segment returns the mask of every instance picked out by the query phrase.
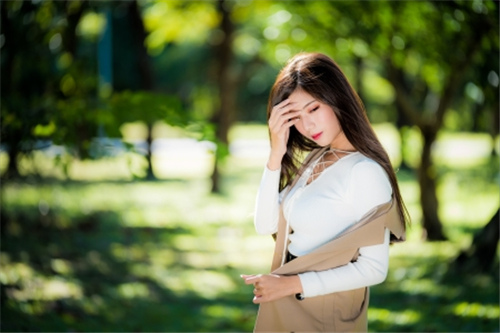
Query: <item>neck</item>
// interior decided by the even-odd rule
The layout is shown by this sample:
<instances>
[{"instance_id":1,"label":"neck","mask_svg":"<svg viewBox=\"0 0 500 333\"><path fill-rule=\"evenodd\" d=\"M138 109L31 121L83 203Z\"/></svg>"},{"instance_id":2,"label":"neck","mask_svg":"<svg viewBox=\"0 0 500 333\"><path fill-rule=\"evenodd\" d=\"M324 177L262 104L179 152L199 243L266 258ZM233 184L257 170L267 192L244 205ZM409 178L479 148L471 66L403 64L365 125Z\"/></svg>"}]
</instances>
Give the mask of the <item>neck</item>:
<instances>
[{"instance_id":1,"label":"neck","mask_svg":"<svg viewBox=\"0 0 500 333\"><path fill-rule=\"evenodd\" d=\"M356 151L355 147L352 145L346 137L344 132L343 131L338 134L338 135L333 141L330 145L330 150L343 151L352 152Z\"/></svg>"}]
</instances>

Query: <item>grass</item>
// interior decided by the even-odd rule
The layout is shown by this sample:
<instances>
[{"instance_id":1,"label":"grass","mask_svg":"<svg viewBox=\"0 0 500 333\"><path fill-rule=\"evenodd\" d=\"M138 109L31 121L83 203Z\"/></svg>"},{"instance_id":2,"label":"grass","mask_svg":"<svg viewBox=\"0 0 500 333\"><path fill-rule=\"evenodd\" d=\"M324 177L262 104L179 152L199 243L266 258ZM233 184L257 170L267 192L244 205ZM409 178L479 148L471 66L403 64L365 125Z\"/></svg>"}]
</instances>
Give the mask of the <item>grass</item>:
<instances>
[{"instance_id":1,"label":"grass","mask_svg":"<svg viewBox=\"0 0 500 333\"><path fill-rule=\"evenodd\" d=\"M263 153L261 158L229 157L224 166L223 194L209 194L210 184L200 165L196 170L186 170L190 160L179 157L176 161L183 166L164 170L165 179L154 182L134 181L124 171L121 177L104 180L110 166L99 161L87 167L80 166L78 180L61 180L56 177L2 183L0 276L2 304L2 331L114 331L211 332L252 330L257 307L251 303L252 291L240 281L239 274L267 273L273 248L272 237L259 236L253 231L252 216L254 200L265 157ZM386 282L372 288L369 315L369 331L446 332L494 332L499 330L498 260L490 275L453 275L448 272L449 264L461 250L469 246L473 233L483 226L498 207L498 165L476 161L473 167L450 168L453 156L438 168L443 175L439 184L440 212L449 242L423 242L420 238L418 189L413 172L402 170L397 174L414 223L408 235L408 242L391 247L391 268ZM237 138L263 137L262 127L253 128L243 127L239 133L237 127L232 135ZM124 163L124 159L107 161L112 165ZM56 171L44 169L49 176ZM390 138L390 132L384 132L385 137ZM176 165L170 158L169 165Z\"/></svg>"}]
</instances>

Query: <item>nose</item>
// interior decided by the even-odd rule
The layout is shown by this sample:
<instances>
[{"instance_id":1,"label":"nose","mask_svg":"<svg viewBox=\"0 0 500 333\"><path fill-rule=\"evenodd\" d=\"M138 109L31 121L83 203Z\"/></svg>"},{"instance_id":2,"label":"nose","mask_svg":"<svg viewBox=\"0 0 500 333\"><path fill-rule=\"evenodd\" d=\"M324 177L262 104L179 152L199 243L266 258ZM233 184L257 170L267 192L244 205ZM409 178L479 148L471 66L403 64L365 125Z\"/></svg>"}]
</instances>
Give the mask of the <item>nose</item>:
<instances>
[{"instance_id":1,"label":"nose","mask_svg":"<svg viewBox=\"0 0 500 333\"><path fill-rule=\"evenodd\" d=\"M301 116L303 124L304 128L307 132L311 132L314 129L315 125L313 120L307 115Z\"/></svg>"}]
</instances>

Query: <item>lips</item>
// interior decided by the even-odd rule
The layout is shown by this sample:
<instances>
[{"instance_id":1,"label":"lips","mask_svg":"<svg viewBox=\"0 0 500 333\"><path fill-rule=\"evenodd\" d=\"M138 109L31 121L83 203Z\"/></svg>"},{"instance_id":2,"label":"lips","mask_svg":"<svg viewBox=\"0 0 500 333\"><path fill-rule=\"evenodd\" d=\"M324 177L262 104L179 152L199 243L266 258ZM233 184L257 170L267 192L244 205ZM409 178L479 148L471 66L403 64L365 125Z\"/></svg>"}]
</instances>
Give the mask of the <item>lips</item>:
<instances>
[{"instance_id":1,"label":"lips","mask_svg":"<svg viewBox=\"0 0 500 333\"><path fill-rule=\"evenodd\" d=\"M312 139L316 141L317 140L319 139L322 134L322 132L312 135Z\"/></svg>"}]
</instances>

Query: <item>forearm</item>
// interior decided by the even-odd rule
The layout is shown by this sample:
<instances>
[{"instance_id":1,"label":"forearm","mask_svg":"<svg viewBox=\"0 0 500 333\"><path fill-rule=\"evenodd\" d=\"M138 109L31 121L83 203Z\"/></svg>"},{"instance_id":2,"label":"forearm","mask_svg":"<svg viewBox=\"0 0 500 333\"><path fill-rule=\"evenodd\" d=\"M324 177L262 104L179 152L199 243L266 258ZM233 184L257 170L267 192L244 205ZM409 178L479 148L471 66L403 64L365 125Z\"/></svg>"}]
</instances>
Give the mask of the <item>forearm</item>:
<instances>
[{"instance_id":1,"label":"forearm","mask_svg":"<svg viewBox=\"0 0 500 333\"><path fill-rule=\"evenodd\" d=\"M276 232L279 216L279 188L280 170L283 157L287 151L287 145L290 129L298 120L297 116L299 111L295 110L294 104L287 99L285 99L272 108L268 121L271 148L269 157L263 177L260 186L256 204L254 221L257 232L261 234L271 234Z\"/></svg>"},{"instance_id":2,"label":"forearm","mask_svg":"<svg viewBox=\"0 0 500 333\"><path fill-rule=\"evenodd\" d=\"M275 153L274 153L271 151L267 164L267 168L272 171L275 171L281 168L281 164L283 157L282 155Z\"/></svg>"},{"instance_id":3,"label":"forearm","mask_svg":"<svg viewBox=\"0 0 500 333\"><path fill-rule=\"evenodd\" d=\"M255 206L254 223L256 230L259 234L271 234L276 232L279 218L279 187L280 169L272 170L266 167L263 174L260 184L256 200Z\"/></svg>"}]
</instances>

